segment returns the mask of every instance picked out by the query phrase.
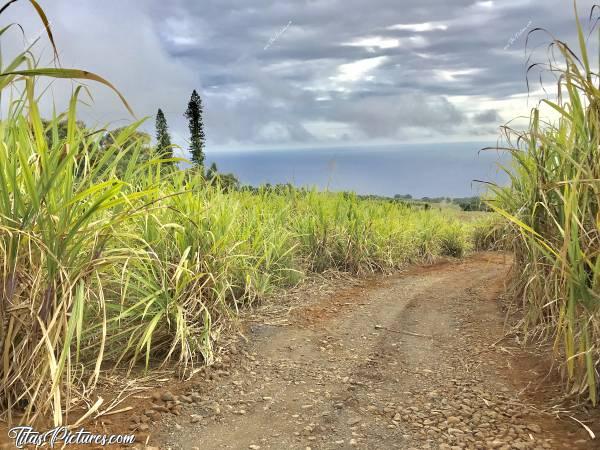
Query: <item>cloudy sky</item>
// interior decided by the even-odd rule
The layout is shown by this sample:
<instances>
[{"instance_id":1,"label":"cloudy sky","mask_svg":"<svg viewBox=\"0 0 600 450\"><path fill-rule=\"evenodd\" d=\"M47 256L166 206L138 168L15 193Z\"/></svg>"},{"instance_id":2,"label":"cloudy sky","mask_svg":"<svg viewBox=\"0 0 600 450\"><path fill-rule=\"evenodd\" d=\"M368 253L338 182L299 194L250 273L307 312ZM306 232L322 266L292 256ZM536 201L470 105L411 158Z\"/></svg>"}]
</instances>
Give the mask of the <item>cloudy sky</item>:
<instances>
[{"instance_id":1,"label":"cloudy sky","mask_svg":"<svg viewBox=\"0 0 600 450\"><path fill-rule=\"evenodd\" d=\"M165 111L175 142L185 147L187 134L183 113L192 88L201 92L205 105L205 123L209 149L264 147L322 146L366 143L462 141L496 139L499 125L535 106L537 95L528 100L525 79L526 56L524 46L527 31L542 26L569 42L574 39L572 3L567 0L457 0L451 1L429 0L203 0L143 1L39 0L51 20L63 67L85 68L105 76L123 92L139 117L152 116L160 106ZM83 111L87 123L121 125L131 119L109 90L93 85L94 103ZM40 35L40 24L28 2L22 0L9 8L3 19L22 23L29 40ZM54 104L60 109L71 86L66 82L53 84ZM52 56L47 40L42 37L36 48L42 62L49 62ZM579 10L586 23L592 1L579 1ZM531 49L548 42L548 37L540 34L531 39ZM16 31L9 46L14 50L24 43ZM147 131L153 130L153 116L146 126ZM537 59L546 58L542 46ZM539 92L539 83L534 83L533 90Z\"/></svg>"}]
</instances>

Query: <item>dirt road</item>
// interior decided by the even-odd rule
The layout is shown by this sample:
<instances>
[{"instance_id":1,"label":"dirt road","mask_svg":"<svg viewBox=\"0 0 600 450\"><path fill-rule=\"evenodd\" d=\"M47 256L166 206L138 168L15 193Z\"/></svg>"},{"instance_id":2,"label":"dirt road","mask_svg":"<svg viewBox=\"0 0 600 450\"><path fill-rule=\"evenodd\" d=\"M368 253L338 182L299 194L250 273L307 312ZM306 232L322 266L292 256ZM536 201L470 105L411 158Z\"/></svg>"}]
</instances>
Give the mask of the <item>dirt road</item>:
<instances>
[{"instance_id":1,"label":"dirt road","mask_svg":"<svg viewBox=\"0 0 600 450\"><path fill-rule=\"evenodd\" d=\"M295 311L287 327L256 323L249 327L248 342L232 347L223 364L205 372L205 378L186 388L176 415L166 414L150 430L150 444L165 449L334 449L357 448L379 449L540 448L599 448L584 429L569 419L560 420L541 411L548 396L559 391L547 378L538 392L525 388L545 378L548 364L541 356L526 353L511 336L504 338L504 317L497 300L503 290L509 262L503 254L484 253L460 261L410 269L401 275L364 281L360 285L322 294L309 300Z\"/></svg>"},{"instance_id":2,"label":"dirt road","mask_svg":"<svg viewBox=\"0 0 600 450\"><path fill-rule=\"evenodd\" d=\"M190 382L161 382L157 388L129 398L119 407L129 405L130 411L98 419L87 427L107 433L133 432L146 449L457 449L577 449L600 448L583 427L554 406L561 390L547 355L522 348L515 334L506 335L505 316L498 301L511 263L507 256L496 253L480 253L459 261L448 261L425 267L414 267L390 277L375 276L364 280L341 280L293 293L278 301L258 310L243 321L244 338L227 345L216 364L199 372ZM576 411L572 414L600 436L600 414Z\"/></svg>"}]
</instances>

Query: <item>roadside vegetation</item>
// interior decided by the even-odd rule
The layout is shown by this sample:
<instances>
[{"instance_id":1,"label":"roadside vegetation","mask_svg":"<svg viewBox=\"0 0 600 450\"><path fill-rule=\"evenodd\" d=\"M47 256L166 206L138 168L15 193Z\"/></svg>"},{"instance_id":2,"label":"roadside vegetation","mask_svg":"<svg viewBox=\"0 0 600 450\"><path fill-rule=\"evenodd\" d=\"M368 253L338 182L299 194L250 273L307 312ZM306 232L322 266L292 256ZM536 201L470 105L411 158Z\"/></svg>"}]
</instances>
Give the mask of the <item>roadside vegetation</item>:
<instances>
[{"instance_id":1,"label":"roadside vegetation","mask_svg":"<svg viewBox=\"0 0 600 450\"><path fill-rule=\"evenodd\" d=\"M553 37L549 49L550 59L547 64L534 64L527 70L530 75L537 69L556 77L559 94L557 101L544 100L532 111L529 129L523 132L507 128L505 149L512 154L512 165L506 168L511 180L510 188L495 188L495 198L489 205L509 221L511 231L507 237L516 256L515 275L515 293L526 311L523 325L529 336L542 339L553 338L555 350L564 363L560 366L570 393L586 397L594 404L598 404L600 355L600 133L600 98L598 70L592 68L587 48L595 47L594 31L599 10L596 6L591 12L590 21L594 26L590 33L584 30L575 11L579 48L571 49L562 41ZM549 112L560 115L556 122L542 119Z\"/></svg>"},{"instance_id":2,"label":"roadside vegetation","mask_svg":"<svg viewBox=\"0 0 600 450\"><path fill-rule=\"evenodd\" d=\"M76 120L81 88L75 88L68 111L44 121L39 113L36 86L39 77L78 78L109 83L92 73L74 70L37 68L28 50L4 67L0 76L0 89L14 93L0 127L0 389L0 417L10 423L50 418L56 425L69 422L69 411L82 407L90 416L103 408L93 393L106 370L152 369L163 364L177 364L185 374L197 364L211 363L215 339L240 308L248 307L276 289L293 286L309 274L335 270L358 274L396 269L412 262L429 262L440 256L460 257L472 247L473 224L458 220L455 215L372 199L361 200L351 193L334 194L288 188L244 190L223 186L217 173L208 178L202 169L179 170L164 148L154 154L137 122L110 133L88 129ZM51 37L46 18L36 2L29 0L35 6Z\"/></svg>"},{"instance_id":3,"label":"roadside vegetation","mask_svg":"<svg viewBox=\"0 0 600 450\"><path fill-rule=\"evenodd\" d=\"M454 198L448 197L436 197L432 198L428 197L424 197L417 199L408 194L404 195L397 194L393 197L397 201L401 201L416 205L429 205L429 207L457 207L464 211L478 211L489 212L490 209L485 201L485 199L479 196Z\"/></svg>"}]
</instances>

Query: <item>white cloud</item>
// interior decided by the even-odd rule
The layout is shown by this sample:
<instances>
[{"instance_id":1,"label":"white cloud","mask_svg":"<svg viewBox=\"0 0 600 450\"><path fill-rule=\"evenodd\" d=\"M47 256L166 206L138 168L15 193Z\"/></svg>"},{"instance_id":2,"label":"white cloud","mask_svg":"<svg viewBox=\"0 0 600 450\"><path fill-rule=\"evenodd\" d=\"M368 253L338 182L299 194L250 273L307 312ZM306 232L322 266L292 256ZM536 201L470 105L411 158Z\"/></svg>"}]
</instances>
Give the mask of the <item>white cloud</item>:
<instances>
[{"instance_id":1,"label":"white cloud","mask_svg":"<svg viewBox=\"0 0 600 450\"><path fill-rule=\"evenodd\" d=\"M470 69L456 70L446 70L442 69L434 71L435 77L440 81L448 82L452 82L459 81L459 77L463 77L480 73L483 69L475 68Z\"/></svg>"},{"instance_id":2,"label":"white cloud","mask_svg":"<svg viewBox=\"0 0 600 450\"><path fill-rule=\"evenodd\" d=\"M262 141L267 142L271 142L275 143L290 140L290 134L288 128L282 124L277 122L270 122L260 127L258 132L258 136Z\"/></svg>"},{"instance_id":3,"label":"white cloud","mask_svg":"<svg viewBox=\"0 0 600 450\"><path fill-rule=\"evenodd\" d=\"M481 7L479 8L489 9L494 7L494 1L490 0L486 0L488 1L480 1L476 2L475 7Z\"/></svg>"},{"instance_id":4,"label":"white cloud","mask_svg":"<svg viewBox=\"0 0 600 450\"><path fill-rule=\"evenodd\" d=\"M428 45L428 42L426 38L422 36L410 36L408 39L409 41L412 45L412 47L424 47Z\"/></svg>"},{"instance_id":5,"label":"white cloud","mask_svg":"<svg viewBox=\"0 0 600 450\"><path fill-rule=\"evenodd\" d=\"M446 24L439 22L423 22L425 23L402 24L398 24L390 26L386 29L393 30L407 31L418 32L425 32L439 30L445 31L449 28Z\"/></svg>"},{"instance_id":6,"label":"white cloud","mask_svg":"<svg viewBox=\"0 0 600 450\"><path fill-rule=\"evenodd\" d=\"M326 121L322 120L320 121L308 121L303 123L304 127L313 135L322 136L325 140L336 141L343 140L351 138L351 139L358 140L365 139L365 134L361 132L358 128L345 122L332 120Z\"/></svg>"},{"instance_id":7,"label":"white cloud","mask_svg":"<svg viewBox=\"0 0 600 450\"><path fill-rule=\"evenodd\" d=\"M352 41L342 44L343 46L360 47L366 48L369 53L374 53L378 50L388 49L401 47L404 48L416 48L428 46L428 40L419 35L400 38L387 38L379 36L374 36L358 38Z\"/></svg>"},{"instance_id":8,"label":"white cloud","mask_svg":"<svg viewBox=\"0 0 600 450\"><path fill-rule=\"evenodd\" d=\"M392 38L386 38L378 36L369 37L361 38L355 40L342 45L363 47L384 49L395 48L400 45L400 40Z\"/></svg>"},{"instance_id":9,"label":"white cloud","mask_svg":"<svg viewBox=\"0 0 600 450\"><path fill-rule=\"evenodd\" d=\"M172 43L179 46L189 46L196 45L198 41L194 38L189 36L173 35L167 35L166 38Z\"/></svg>"},{"instance_id":10,"label":"white cloud","mask_svg":"<svg viewBox=\"0 0 600 450\"><path fill-rule=\"evenodd\" d=\"M210 37L207 32L208 27L202 26L199 27L197 23L195 24L191 21L189 17L181 16L169 16L163 21L160 28L161 37L170 43L176 46L188 46L201 45L205 44L209 41Z\"/></svg>"},{"instance_id":11,"label":"white cloud","mask_svg":"<svg viewBox=\"0 0 600 450\"><path fill-rule=\"evenodd\" d=\"M380 56L378 57L364 59L349 63L340 65L338 68L338 74L329 79L336 82L355 82L365 78L369 72L383 64L388 60L388 56Z\"/></svg>"}]
</instances>

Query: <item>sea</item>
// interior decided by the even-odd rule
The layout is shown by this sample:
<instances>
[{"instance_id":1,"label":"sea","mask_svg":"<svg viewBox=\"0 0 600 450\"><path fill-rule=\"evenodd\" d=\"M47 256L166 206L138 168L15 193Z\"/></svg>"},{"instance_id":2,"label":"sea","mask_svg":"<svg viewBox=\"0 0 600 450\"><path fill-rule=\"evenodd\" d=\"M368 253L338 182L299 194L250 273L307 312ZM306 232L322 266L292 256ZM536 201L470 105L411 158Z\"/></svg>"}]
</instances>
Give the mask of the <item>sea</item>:
<instances>
[{"instance_id":1,"label":"sea","mask_svg":"<svg viewBox=\"0 0 600 450\"><path fill-rule=\"evenodd\" d=\"M410 144L377 146L289 149L206 151L207 165L215 161L220 172L230 172L236 175L242 184L257 186L264 184L290 183L296 186L313 187L321 190L338 191L351 191L361 194L371 194L392 197L396 195L410 195L414 198L431 197L466 197L480 195L486 191L489 183L504 185L509 179L499 166L508 164L508 155L504 152L493 150L481 151L486 147L495 145L489 142L468 142L462 143Z\"/></svg>"}]
</instances>

